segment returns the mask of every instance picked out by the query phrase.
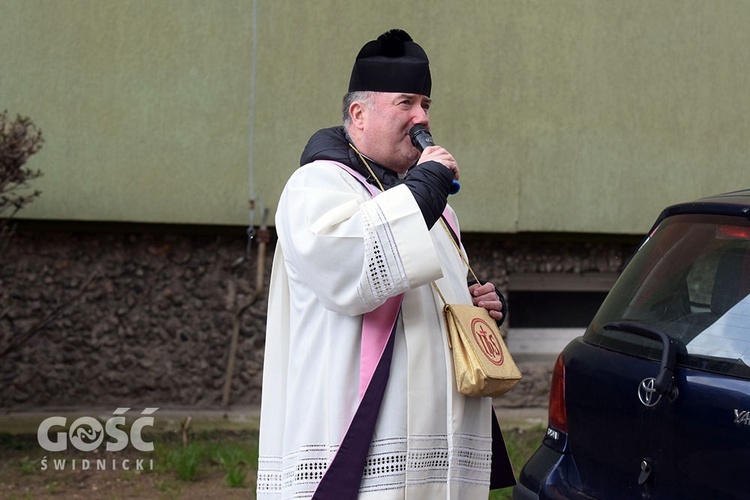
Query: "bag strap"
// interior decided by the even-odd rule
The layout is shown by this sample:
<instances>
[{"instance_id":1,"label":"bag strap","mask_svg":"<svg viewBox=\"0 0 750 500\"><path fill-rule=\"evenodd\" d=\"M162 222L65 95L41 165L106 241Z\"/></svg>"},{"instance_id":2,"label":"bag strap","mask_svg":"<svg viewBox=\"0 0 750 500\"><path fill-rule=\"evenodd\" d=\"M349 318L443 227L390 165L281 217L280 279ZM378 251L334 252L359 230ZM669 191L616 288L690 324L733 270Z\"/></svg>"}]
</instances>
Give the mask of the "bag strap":
<instances>
[{"instance_id":1,"label":"bag strap","mask_svg":"<svg viewBox=\"0 0 750 500\"><path fill-rule=\"evenodd\" d=\"M448 234L450 239L453 243L463 262L468 268L471 273L472 277L479 283L480 282L470 265L466 257L460 247L456 241L453 237L451 231L448 226L444 218L441 218L440 221L445 230ZM437 282L432 282L432 285L444 304L445 305L449 305L436 283Z\"/></svg>"}]
</instances>

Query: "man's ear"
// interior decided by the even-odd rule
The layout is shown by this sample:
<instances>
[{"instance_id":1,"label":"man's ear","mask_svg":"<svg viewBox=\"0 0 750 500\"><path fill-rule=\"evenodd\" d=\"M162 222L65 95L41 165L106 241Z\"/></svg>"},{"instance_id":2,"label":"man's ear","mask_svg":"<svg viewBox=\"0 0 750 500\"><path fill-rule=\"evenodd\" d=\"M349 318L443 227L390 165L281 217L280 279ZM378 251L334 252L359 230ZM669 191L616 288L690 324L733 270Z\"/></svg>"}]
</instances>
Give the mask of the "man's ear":
<instances>
[{"instance_id":1,"label":"man's ear","mask_svg":"<svg viewBox=\"0 0 750 500\"><path fill-rule=\"evenodd\" d=\"M363 130L364 124L365 116L367 112L367 107L363 103L359 102L353 102L349 108L349 112L351 120L352 125L359 130Z\"/></svg>"}]
</instances>

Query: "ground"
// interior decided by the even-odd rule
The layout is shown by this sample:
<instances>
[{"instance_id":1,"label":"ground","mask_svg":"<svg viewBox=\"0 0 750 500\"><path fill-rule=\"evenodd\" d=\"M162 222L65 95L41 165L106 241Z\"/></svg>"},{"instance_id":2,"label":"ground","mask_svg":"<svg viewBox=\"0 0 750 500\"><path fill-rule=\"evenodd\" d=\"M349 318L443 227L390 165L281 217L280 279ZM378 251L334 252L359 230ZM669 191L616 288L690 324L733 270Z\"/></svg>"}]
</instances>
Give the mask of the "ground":
<instances>
[{"instance_id":1,"label":"ground","mask_svg":"<svg viewBox=\"0 0 750 500\"><path fill-rule=\"evenodd\" d=\"M103 445L94 451L82 452L69 445L64 452L49 452L40 446L36 434L39 424L48 414L30 413L26 414L0 415L0 499L115 499L138 498L161 499L255 499L255 463L257 459L257 415L252 411L225 415L219 412L196 415L183 435L187 418L185 414L165 414L158 419L155 431L147 440L154 443L154 452L141 452L129 445L122 451L108 452ZM76 410L61 410L53 413L68 416L69 421L87 412ZM235 470L242 477L232 479L240 487L231 487L228 483L228 470ZM103 422L108 415L103 414L99 417ZM193 479L181 479L180 475L189 476Z\"/></svg>"},{"instance_id":2,"label":"ground","mask_svg":"<svg viewBox=\"0 0 750 500\"><path fill-rule=\"evenodd\" d=\"M82 452L70 447L64 452L48 452L40 446L35 433L40 423L49 413L0 414L0 499L126 499L130 498L206 500L215 499L255 499L255 466L257 462L257 408L246 411L224 412L162 413L155 426L156 433L147 439L156 446L153 452L140 452L130 446L119 452L104 452L104 444L94 451ZM519 453L517 469L538 445L543 434L546 409L498 409L509 447L518 450L512 457ZM57 410L54 414L68 416L69 421L82 415L98 415L103 423L113 412L89 412L77 410ZM179 476L194 473L193 481ZM232 471L238 473L231 481L229 476ZM231 488L230 481L242 486ZM509 498L509 494L496 498Z\"/></svg>"},{"instance_id":3,"label":"ground","mask_svg":"<svg viewBox=\"0 0 750 500\"><path fill-rule=\"evenodd\" d=\"M179 480L172 465L163 464L167 459L165 453L156 453L153 458L143 458L143 453L133 450L114 453L66 453L64 467L60 457L53 458L53 454L44 454L35 441L35 436L14 436L10 442L5 435L5 442L0 448L0 499L43 499L48 498L63 499L116 499L136 498L165 499L242 499L254 498L254 470L249 467L244 467L244 486L231 488L227 483L225 469L218 463L206 463L200 468L194 481ZM139 459L142 470L135 470ZM237 435L230 435L229 439L236 439ZM97 471L97 459L100 465Z\"/></svg>"},{"instance_id":4,"label":"ground","mask_svg":"<svg viewBox=\"0 0 750 500\"><path fill-rule=\"evenodd\" d=\"M175 498L192 500L221 499L243 499L254 498L254 488L249 487L239 488L229 488L226 484L222 473L218 473L195 482L185 483L163 478L154 474L126 474L122 472L82 471L64 471L43 476L29 474L9 479L0 472L0 498L9 499L127 499L131 498L170 499Z\"/></svg>"}]
</instances>

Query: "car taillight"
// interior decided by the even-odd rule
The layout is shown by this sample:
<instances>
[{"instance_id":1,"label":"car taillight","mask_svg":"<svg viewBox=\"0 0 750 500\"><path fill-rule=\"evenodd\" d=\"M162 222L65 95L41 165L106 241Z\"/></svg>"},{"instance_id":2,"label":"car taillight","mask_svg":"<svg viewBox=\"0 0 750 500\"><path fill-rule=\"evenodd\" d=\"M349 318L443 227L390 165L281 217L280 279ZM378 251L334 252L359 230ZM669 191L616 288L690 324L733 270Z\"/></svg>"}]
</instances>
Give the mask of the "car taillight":
<instances>
[{"instance_id":1,"label":"car taillight","mask_svg":"<svg viewBox=\"0 0 750 500\"><path fill-rule=\"evenodd\" d=\"M548 413L549 426L564 432L568 433L567 422L567 418L565 404L565 377L564 356L560 354L555 363L552 377Z\"/></svg>"}]
</instances>

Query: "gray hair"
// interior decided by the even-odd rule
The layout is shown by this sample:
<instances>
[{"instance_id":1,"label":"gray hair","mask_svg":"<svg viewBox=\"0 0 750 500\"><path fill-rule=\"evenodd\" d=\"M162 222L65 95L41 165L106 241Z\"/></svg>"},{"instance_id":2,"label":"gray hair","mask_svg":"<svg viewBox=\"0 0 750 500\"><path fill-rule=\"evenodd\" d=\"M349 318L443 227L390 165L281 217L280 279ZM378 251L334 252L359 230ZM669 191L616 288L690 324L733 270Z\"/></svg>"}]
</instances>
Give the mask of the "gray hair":
<instances>
[{"instance_id":1,"label":"gray hair","mask_svg":"<svg viewBox=\"0 0 750 500\"><path fill-rule=\"evenodd\" d=\"M344 128L347 129L351 123L351 117L349 113L349 109L352 104L356 102L360 102L370 109L374 109L374 104L373 100L374 96L374 91L353 91L346 94L343 99L343 104L342 111Z\"/></svg>"}]
</instances>

